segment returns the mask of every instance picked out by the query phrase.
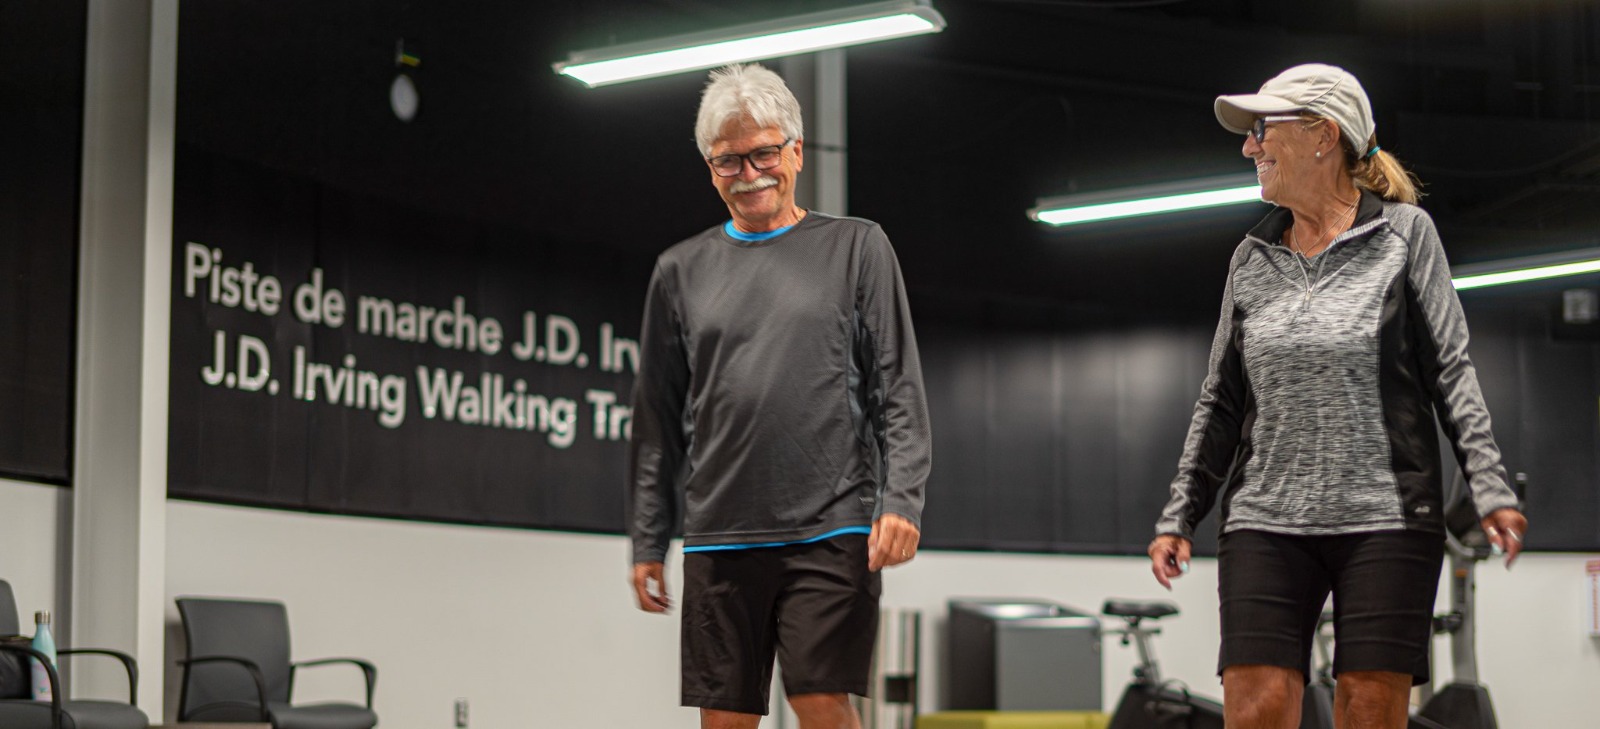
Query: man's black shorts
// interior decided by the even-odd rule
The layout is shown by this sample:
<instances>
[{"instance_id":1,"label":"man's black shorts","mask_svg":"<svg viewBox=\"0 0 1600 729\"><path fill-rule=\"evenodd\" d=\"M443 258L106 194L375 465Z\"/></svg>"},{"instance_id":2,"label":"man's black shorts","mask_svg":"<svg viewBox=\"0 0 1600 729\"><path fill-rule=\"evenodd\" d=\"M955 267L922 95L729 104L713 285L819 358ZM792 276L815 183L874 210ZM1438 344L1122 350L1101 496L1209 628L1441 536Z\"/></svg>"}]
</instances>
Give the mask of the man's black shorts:
<instances>
[{"instance_id":1,"label":"man's black shorts","mask_svg":"<svg viewBox=\"0 0 1600 729\"><path fill-rule=\"evenodd\" d=\"M1441 534L1402 530L1324 536L1298 536L1239 529L1222 535L1219 545L1219 586L1222 638L1218 672L1231 665L1269 665L1297 669L1309 680L1315 628L1330 590L1334 597L1335 639L1334 671L1386 671L1411 675L1415 685L1428 681L1431 624L1444 548Z\"/></svg>"},{"instance_id":2,"label":"man's black shorts","mask_svg":"<svg viewBox=\"0 0 1600 729\"><path fill-rule=\"evenodd\" d=\"M846 534L808 544L688 553L685 557L682 620L682 705L754 714L767 714L773 659L776 652L786 694L837 693L867 694L877 627L881 579L878 573L868 571L867 534Z\"/></svg>"}]
</instances>

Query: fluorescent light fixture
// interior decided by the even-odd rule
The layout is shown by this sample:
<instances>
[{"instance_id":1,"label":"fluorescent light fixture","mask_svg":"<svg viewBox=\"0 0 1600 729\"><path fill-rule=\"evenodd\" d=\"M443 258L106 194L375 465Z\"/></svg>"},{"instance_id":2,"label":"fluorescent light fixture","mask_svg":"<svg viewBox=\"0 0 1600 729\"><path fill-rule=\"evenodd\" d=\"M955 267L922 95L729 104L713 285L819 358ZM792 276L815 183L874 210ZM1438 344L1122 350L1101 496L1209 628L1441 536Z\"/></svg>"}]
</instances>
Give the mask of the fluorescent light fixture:
<instances>
[{"instance_id":1,"label":"fluorescent light fixture","mask_svg":"<svg viewBox=\"0 0 1600 729\"><path fill-rule=\"evenodd\" d=\"M1456 290L1462 290L1600 272L1600 248L1589 248L1562 253L1521 258L1457 267L1452 270L1452 282Z\"/></svg>"},{"instance_id":2,"label":"fluorescent light fixture","mask_svg":"<svg viewBox=\"0 0 1600 729\"><path fill-rule=\"evenodd\" d=\"M1260 202L1261 189L1254 174L1205 178L1180 182L1040 199L1036 207L1028 211L1030 219L1058 226L1063 226L1112 219L1141 216L1251 202Z\"/></svg>"},{"instance_id":3,"label":"fluorescent light fixture","mask_svg":"<svg viewBox=\"0 0 1600 729\"><path fill-rule=\"evenodd\" d=\"M591 87L717 67L733 63L774 58L935 32L945 28L944 18L926 2L900 0L879 2L637 43L573 52L566 61L553 64L555 72L573 77Z\"/></svg>"}]
</instances>

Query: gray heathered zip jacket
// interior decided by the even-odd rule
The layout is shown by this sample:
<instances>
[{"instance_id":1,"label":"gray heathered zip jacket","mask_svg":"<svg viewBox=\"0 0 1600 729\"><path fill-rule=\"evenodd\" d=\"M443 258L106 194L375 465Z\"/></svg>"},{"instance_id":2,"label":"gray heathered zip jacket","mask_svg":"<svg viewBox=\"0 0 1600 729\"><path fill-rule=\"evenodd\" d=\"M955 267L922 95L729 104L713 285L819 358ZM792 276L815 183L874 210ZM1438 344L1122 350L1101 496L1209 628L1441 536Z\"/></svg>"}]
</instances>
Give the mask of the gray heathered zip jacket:
<instances>
[{"instance_id":1,"label":"gray heathered zip jacket","mask_svg":"<svg viewBox=\"0 0 1600 729\"><path fill-rule=\"evenodd\" d=\"M1233 255L1210 362L1168 501L1155 532L1192 538L1196 524L1222 496L1222 530L1253 529L1297 535L1326 535L1401 528L1443 533L1441 456L1433 422L1436 414L1466 475L1479 515L1515 505L1467 347L1468 330L1433 221L1417 206L1388 202L1364 191L1355 224L1310 262L1276 242L1293 219L1289 210L1274 210L1246 236Z\"/></svg>"},{"instance_id":2,"label":"gray heathered zip jacket","mask_svg":"<svg viewBox=\"0 0 1600 729\"><path fill-rule=\"evenodd\" d=\"M869 221L811 212L785 234L765 241L741 241L717 226L671 247L658 258L644 309L640 367L635 381L629 474L630 524L634 562L662 561L677 520L677 489L682 489L685 546L799 541L845 527L870 525L878 513L895 513L918 525L931 461L931 438L917 348L897 259L881 227Z\"/></svg>"}]
</instances>

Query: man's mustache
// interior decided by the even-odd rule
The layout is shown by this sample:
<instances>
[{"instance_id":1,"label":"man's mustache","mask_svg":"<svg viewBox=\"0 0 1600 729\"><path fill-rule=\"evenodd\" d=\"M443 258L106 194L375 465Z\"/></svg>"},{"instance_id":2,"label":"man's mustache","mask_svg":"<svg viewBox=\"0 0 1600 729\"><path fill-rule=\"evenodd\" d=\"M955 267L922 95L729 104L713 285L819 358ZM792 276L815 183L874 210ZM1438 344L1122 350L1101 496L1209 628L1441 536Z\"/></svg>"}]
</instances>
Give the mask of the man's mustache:
<instances>
[{"instance_id":1,"label":"man's mustache","mask_svg":"<svg viewBox=\"0 0 1600 729\"><path fill-rule=\"evenodd\" d=\"M738 193L753 192L777 185L778 181L771 177L763 176L750 181L738 180L730 186L730 192L737 194Z\"/></svg>"}]
</instances>

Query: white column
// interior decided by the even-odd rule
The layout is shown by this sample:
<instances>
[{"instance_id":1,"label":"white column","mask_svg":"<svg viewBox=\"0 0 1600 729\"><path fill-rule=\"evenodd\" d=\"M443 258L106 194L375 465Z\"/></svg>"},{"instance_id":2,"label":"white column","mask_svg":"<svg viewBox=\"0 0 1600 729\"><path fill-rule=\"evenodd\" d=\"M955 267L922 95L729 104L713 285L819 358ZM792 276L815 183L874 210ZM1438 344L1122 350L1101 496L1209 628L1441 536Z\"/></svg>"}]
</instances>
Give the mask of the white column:
<instances>
[{"instance_id":1,"label":"white column","mask_svg":"<svg viewBox=\"0 0 1600 729\"><path fill-rule=\"evenodd\" d=\"M157 722L162 716L164 663L165 523L167 456L172 181L177 19L177 0L89 0L88 13L82 167L73 504L70 635L72 646L115 648L133 654L141 663L138 705ZM115 699L126 695L126 678L116 662L88 656L72 659L75 696Z\"/></svg>"},{"instance_id":2,"label":"white column","mask_svg":"<svg viewBox=\"0 0 1600 729\"><path fill-rule=\"evenodd\" d=\"M803 207L834 215L847 215L846 64L845 49L836 49L782 59L779 69L802 106L806 135L804 146L805 168L800 177L796 201Z\"/></svg>"}]
</instances>

